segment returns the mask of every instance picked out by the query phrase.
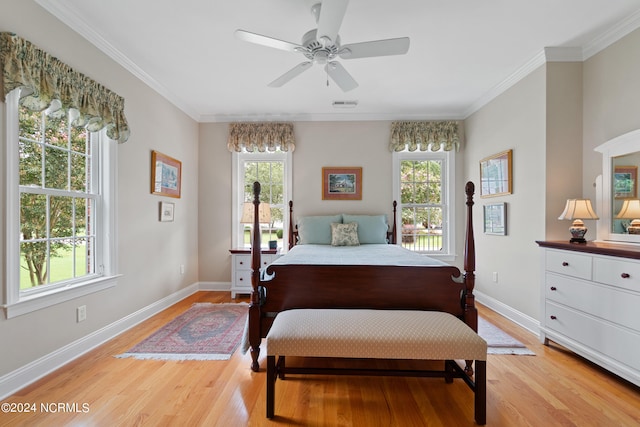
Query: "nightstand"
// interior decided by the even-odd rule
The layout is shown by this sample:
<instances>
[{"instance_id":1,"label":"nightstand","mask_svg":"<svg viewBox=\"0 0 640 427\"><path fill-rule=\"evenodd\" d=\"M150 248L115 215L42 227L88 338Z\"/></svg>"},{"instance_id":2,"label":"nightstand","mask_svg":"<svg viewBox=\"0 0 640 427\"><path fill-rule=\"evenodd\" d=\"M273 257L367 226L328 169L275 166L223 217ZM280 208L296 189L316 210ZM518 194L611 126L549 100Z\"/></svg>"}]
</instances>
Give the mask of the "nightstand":
<instances>
[{"instance_id":1,"label":"nightstand","mask_svg":"<svg viewBox=\"0 0 640 427\"><path fill-rule=\"evenodd\" d=\"M252 290L251 277L251 249L231 249L230 252L232 256L232 272L231 293L231 297L235 298L237 294L250 294ZM261 268L265 267L278 257L278 249L263 249L261 252Z\"/></svg>"}]
</instances>

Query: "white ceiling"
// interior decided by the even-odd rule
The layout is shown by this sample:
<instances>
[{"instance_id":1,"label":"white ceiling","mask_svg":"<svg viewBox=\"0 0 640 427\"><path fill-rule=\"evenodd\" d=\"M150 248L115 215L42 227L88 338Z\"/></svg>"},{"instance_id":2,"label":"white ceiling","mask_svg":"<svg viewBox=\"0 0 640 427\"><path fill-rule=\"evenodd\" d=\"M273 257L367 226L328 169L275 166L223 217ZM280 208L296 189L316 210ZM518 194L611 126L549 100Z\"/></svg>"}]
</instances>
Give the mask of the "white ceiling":
<instances>
[{"instance_id":1,"label":"white ceiling","mask_svg":"<svg viewBox=\"0 0 640 427\"><path fill-rule=\"evenodd\" d=\"M358 88L344 94L327 76L320 65L315 66L281 88L271 88L266 85L302 61L303 55L252 44L234 37L237 28L300 44L303 34L317 25L310 11L314 0L35 0L193 118L201 122L248 120L370 120L464 118L546 60L583 60L640 26L640 0L350 0L339 34L343 44L407 36L412 40L407 55L339 61L359 83ZM331 103L336 101L358 100L356 109L335 109Z\"/></svg>"}]
</instances>

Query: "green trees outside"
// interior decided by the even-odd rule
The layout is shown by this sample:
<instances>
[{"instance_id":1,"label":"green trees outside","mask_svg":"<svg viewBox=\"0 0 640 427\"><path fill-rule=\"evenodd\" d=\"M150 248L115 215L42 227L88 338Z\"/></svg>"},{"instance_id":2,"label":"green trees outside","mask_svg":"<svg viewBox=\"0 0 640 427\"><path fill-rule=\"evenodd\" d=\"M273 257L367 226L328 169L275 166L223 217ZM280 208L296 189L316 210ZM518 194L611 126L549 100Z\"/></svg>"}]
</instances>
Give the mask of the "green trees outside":
<instances>
[{"instance_id":1,"label":"green trees outside","mask_svg":"<svg viewBox=\"0 0 640 427\"><path fill-rule=\"evenodd\" d=\"M270 203L271 213L271 222L267 236L262 235L269 240L277 240L275 226L281 229L285 216L286 203L284 199L284 162L278 161L264 160L266 161L249 161L245 162L244 180L245 184L245 202L253 201L253 183L257 181L261 183L260 203Z\"/></svg>"},{"instance_id":2,"label":"green trees outside","mask_svg":"<svg viewBox=\"0 0 640 427\"><path fill-rule=\"evenodd\" d=\"M83 128L69 126L66 111L46 116L40 112L30 111L21 106L19 119L20 127L19 144L19 183L21 187L20 198L21 269L27 270L29 281L21 280L20 289L41 285L49 282L50 274L49 267L51 258L75 253L76 246L81 245L85 251L88 241L86 234L90 227L87 218L87 205L90 201L82 195L89 187L88 172L88 160L89 148L87 131ZM69 265L60 268L67 270L56 277L70 278L86 269L86 260L74 271L74 261L70 260ZM77 192L79 197L72 197L73 192Z\"/></svg>"},{"instance_id":3,"label":"green trees outside","mask_svg":"<svg viewBox=\"0 0 640 427\"><path fill-rule=\"evenodd\" d=\"M403 243L415 245L418 250L431 250L441 248L441 235L437 239L429 238L423 234L435 234L442 226L443 213L442 208L442 162L438 160L403 160L401 164L401 192L402 239Z\"/></svg>"}]
</instances>

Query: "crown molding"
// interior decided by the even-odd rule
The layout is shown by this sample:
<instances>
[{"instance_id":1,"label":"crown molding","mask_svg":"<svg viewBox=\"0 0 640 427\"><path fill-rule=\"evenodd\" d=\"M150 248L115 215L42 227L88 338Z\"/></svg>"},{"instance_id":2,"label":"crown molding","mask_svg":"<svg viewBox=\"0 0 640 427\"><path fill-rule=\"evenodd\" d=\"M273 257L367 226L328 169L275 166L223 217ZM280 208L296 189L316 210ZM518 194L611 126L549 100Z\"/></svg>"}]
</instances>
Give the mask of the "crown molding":
<instances>
[{"instance_id":1,"label":"crown molding","mask_svg":"<svg viewBox=\"0 0 640 427\"><path fill-rule=\"evenodd\" d=\"M124 54L107 41L88 24L78 17L77 13L70 7L61 2L53 0L34 0L38 4L62 22L87 40L105 54L123 67L151 88L193 119L197 121L198 117L197 112L193 111L184 101L168 90L138 66Z\"/></svg>"},{"instance_id":2,"label":"crown molding","mask_svg":"<svg viewBox=\"0 0 640 427\"><path fill-rule=\"evenodd\" d=\"M622 20L612 27L606 30L596 37L590 42L585 45L583 49L583 56L585 60L598 53L640 27L640 9Z\"/></svg>"}]
</instances>

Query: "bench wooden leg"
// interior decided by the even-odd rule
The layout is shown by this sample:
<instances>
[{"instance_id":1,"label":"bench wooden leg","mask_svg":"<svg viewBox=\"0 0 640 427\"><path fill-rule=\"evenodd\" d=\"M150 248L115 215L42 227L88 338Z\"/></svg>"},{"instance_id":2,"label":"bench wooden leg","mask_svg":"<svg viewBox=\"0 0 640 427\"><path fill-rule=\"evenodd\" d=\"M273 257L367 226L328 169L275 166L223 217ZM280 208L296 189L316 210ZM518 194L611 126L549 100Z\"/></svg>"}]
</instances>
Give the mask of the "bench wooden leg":
<instances>
[{"instance_id":1,"label":"bench wooden leg","mask_svg":"<svg viewBox=\"0 0 640 427\"><path fill-rule=\"evenodd\" d=\"M474 402L474 415L476 423L480 425L486 425L486 361L476 360L475 363L475 379Z\"/></svg>"},{"instance_id":2,"label":"bench wooden leg","mask_svg":"<svg viewBox=\"0 0 640 427\"><path fill-rule=\"evenodd\" d=\"M267 379L266 392L266 418L274 418L275 396L276 367L276 360L275 356L267 356L267 370L266 375Z\"/></svg>"}]
</instances>

